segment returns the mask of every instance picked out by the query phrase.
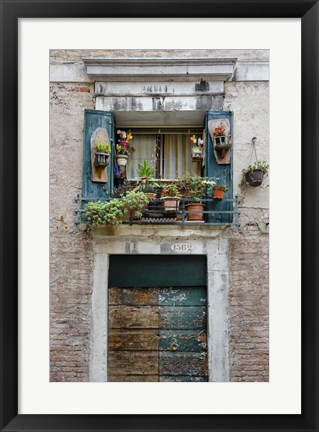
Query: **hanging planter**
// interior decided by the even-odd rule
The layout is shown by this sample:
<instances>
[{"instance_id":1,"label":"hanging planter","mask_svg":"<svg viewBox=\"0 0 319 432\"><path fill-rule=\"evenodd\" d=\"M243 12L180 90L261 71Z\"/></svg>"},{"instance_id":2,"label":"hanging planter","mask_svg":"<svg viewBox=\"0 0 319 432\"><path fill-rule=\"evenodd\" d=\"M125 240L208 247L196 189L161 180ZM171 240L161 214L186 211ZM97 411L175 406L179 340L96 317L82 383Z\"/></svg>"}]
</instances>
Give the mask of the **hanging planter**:
<instances>
[{"instance_id":1,"label":"hanging planter","mask_svg":"<svg viewBox=\"0 0 319 432\"><path fill-rule=\"evenodd\" d=\"M218 200L222 200L224 198L224 194L228 189L229 188L225 185L217 185L213 187L213 198Z\"/></svg>"},{"instance_id":2,"label":"hanging planter","mask_svg":"<svg viewBox=\"0 0 319 432\"><path fill-rule=\"evenodd\" d=\"M250 164L246 169L242 170L243 176L243 182L241 183L247 184L253 187L256 187L261 186L262 182L263 182L264 176L268 174L268 170L269 166L265 161L259 161L257 160L254 164Z\"/></svg>"},{"instance_id":3,"label":"hanging planter","mask_svg":"<svg viewBox=\"0 0 319 432\"><path fill-rule=\"evenodd\" d=\"M264 171L260 170L252 170L245 174L245 178L249 185L253 187L257 187L261 185L263 181L264 175Z\"/></svg>"},{"instance_id":4,"label":"hanging planter","mask_svg":"<svg viewBox=\"0 0 319 432\"><path fill-rule=\"evenodd\" d=\"M253 154L255 158L255 162L251 164L245 169L242 170L243 177L241 182L241 186L249 185L253 187L259 187L262 183L265 175L267 175L269 166L265 161L258 160L257 155L256 148L256 144L257 138L253 137L251 141L252 148L251 153L250 160L252 160Z\"/></svg>"}]
</instances>

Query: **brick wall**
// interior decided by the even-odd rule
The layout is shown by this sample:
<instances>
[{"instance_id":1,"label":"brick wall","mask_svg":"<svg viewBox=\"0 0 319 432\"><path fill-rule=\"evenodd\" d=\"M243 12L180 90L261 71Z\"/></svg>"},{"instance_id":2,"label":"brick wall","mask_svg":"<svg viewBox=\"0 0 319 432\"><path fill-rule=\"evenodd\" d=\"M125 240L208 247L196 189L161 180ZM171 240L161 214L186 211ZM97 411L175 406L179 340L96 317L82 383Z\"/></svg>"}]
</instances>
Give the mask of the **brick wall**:
<instances>
[{"instance_id":1,"label":"brick wall","mask_svg":"<svg viewBox=\"0 0 319 432\"><path fill-rule=\"evenodd\" d=\"M269 375L269 309L268 304L269 300L268 287L269 282L268 273L268 264L269 242L268 235L261 235L256 227L250 226L244 229L242 234L229 240L230 287L229 296L229 319L230 351L230 381L269 381Z\"/></svg>"},{"instance_id":2,"label":"brick wall","mask_svg":"<svg viewBox=\"0 0 319 432\"><path fill-rule=\"evenodd\" d=\"M51 381L88 381L88 370L90 311L92 256L92 244L87 234L76 226L74 210L76 206L74 199L81 190L83 139L82 135L83 127L83 109L94 107L91 88L82 84L59 84L51 86L50 129L50 341Z\"/></svg>"}]
</instances>

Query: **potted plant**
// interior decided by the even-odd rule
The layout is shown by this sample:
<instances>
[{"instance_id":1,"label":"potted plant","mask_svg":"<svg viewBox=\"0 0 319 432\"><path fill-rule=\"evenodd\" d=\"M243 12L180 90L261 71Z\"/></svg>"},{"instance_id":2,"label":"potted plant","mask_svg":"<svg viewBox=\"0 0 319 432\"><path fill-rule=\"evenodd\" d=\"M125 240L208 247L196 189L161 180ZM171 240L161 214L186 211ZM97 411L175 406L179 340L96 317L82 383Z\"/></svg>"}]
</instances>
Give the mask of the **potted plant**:
<instances>
[{"instance_id":1,"label":"potted plant","mask_svg":"<svg viewBox=\"0 0 319 432\"><path fill-rule=\"evenodd\" d=\"M257 160L257 161L252 164L250 164L247 168L242 170L243 176L242 184L248 184L253 187L257 187L261 185L263 181L264 175L268 174L269 165L264 161Z\"/></svg>"},{"instance_id":2,"label":"potted plant","mask_svg":"<svg viewBox=\"0 0 319 432\"><path fill-rule=\"evenodd\" d=\"M146 160L143 160L143 163L138 163L138 173L141 179L141 183L144 184L148 183L153 177L155 173L155 169L148 164Z\"/></svg>"},{"instance_id":3,"label":"potted plant","mask_svg":"<svg viewBox=\"0 0 319 432\"><path fill-rule=\"evenodd\" d=\"M180 199L181 199L178 195L178 188L176 184L172 183L169 184L165 185L164 185L162 190L164 209L169 212L175 212L179 209Z\"/></svg>"},{"instance_id":4,"label":"potted plant","mask_svg":"<svg viewBox=\"0 0 319 432\"><path fill-rule=\"evenodd\" d=\"M148 197L149 201L147 207L143 212L143 216L156 217L161 217L163 212L162 201L161 196L162 188L159 184L154 182L152 182L145 184L141 184L137 186L136 191L142 192Z\"/></svg>"},{"instance_id":5,"label":"potted plant","mask_svg":"<svg viewBox=\"0 0 319 432\"><path fill-rule=\"evenodd\" d=\"M124 216L126 220L131 217L138 219L142 217L142 212L147 207L149 202L149 198L144 192L136 190L128 191L122 198L123 207L124 211Z\"/></svg>"},{"instance_id":6,"label":"potted plant","mask_svg":"<svg viewBox=\"0 0 319 432\"><path fill-rule=\"evenodd\" d=\"M198 137L198 138L194 135L193 135L189 137L189 138L192 144L192 156L193 160L201 160L203 156L202 157L203 151L203 143L204 143L202 139Z\"/></svg>"},{"instance_id":7,"label":"potted plant","mask_svg":"<svg viewBox=\"0 0 319 432\"><path fill-rule=\"evenodd\" d=\"M207 188L206 180L199 176L195 176L185 175L179 180L179 189L187 198L188 202L185 206L187 211L187 221L204 221L204 212L205 205L201 202Z\"/></svg>"},{"instance_id":8,"label":"potted plant","mask_svg":"<svg viewBox=\"0 0 319 432\"><path fill-rule=\"evenodd\" d=\"M129 153L129 141L132 140L133 136L130 132L126 132L121 130L117 130L117 134L119 135L118 143L116 145L116 156L115 154L116 161L119 167L123 169L127 164L128 157Z\"/></svg>"},{"instance_id":9,"label":"potted plant","mask_svg":"<svg viewBox=\"0 0 319 432\"><path fill-rule=\"evenodd\" d=\"M95 151L94 156L94 166L104 168L108 165L109 157L111 151L111 147L109 144L103 145L105 144L95 144L94 147Z\"/></svg>"},{"instance_id":10,"label":"potted plant","mask_svg":"<svg viewBox=\"0 0 319 432\"><path fill-rule=\"evenodd\" d=\"M121 198L115 198L110 201L104 202L99 201L93 202L88 202L85 209L85 214L87 218L87 225L121 225L123 221L128 221L131 215L134 218L140 218L142 215L142 211L148 203L149 199L143 192L133 191L128 191L126 194L121 196Z\"/></svg>"},{"instance_id":11,"label":"potted plant","mask_svg":"<svg viewBox=\"0 0 319 432\"><path fill-rule=\"evenodd\" d=\"M213 198L218 200L222 200L224 197L224 193L227 192L228 188L228 186L226 185L214 185L213 188Z\"/></svg>"}]
</instances>

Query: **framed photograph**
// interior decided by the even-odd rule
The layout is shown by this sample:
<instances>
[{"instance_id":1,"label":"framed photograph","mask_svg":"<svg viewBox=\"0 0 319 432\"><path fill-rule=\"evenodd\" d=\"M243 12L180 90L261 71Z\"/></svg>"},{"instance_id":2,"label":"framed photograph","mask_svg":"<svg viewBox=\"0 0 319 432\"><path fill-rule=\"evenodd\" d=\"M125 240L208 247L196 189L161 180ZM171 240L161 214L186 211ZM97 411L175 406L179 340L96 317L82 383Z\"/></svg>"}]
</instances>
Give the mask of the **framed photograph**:
<instances>
[{"instance_id":1,"label":"framed photograph","mask_svg":"<svg viewBox=\"0 0 319 432\"><path fill-rule=\"evenodd\" d=\"M62 2L43 1L39 3L1 1L1 94L1 283L1 431L66 430L152 430L156 431L201 430L318 430L317 389L317 262L318 126L318 1L213 1L199 3L142 1Z\"/></svg>"}]
</instances>

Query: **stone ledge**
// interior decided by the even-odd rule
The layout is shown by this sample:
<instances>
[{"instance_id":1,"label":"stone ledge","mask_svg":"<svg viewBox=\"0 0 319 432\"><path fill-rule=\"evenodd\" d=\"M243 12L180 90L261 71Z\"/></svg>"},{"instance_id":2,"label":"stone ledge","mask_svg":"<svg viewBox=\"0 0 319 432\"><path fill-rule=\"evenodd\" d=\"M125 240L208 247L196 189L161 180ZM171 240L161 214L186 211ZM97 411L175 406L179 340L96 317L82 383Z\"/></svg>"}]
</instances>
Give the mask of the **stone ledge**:
<instances>
[{"instance_id":1,"label":"stone ledge","mask_svg":"<svg viewBox=\"0 0 319 432\"><path fill-rule=\"evenodd\" d=\"M187 83L201 79L213 82L234 81L269 81L269 62L239 62L227 65L223 69L221 64L216 63L220 59L212 59L217 65L210 65L206 66L202 65L197 66L196 63L191 68L185 65L178 69L173 70L169 64L160 72L153 67L153 72L149 74L142 63L139 68L139 72L131 77L129 68L123 69L125 66L117 66L116 72L112 73L112 65L108 66L101 75L96 73L97 69L91 71L92 65L88 66L83 63L81 64L50 64L50 82L83 82L87 83L97 81L113 82L118 88L120 83L131 82L134 86L134 82L151 82L155 81L161 83L168 79L168 84L175 82L182 82ZM93 67L100 68L100 73L104 67L97 65ZM180 59L173 59L178 64ZM206 63L210 59L205 59ZM191 65L191 59L188 59ZM121 75L121 67L123 71Z\"/></svg>"},{"instance_id":2,"label":"stone ledge","mask_svg":"<svg viewBox=\"0 0 319 432\"><path fill-rule=\"evenodd\" d=\"M147 240L148 239L155 239L163 238L169 240L190 239L194 240L206 238L216 238L224 232L230 226L191 226L187 225L183 226L173 225L168 226L148 225L135 225L131 226L119 226L115 227L109 226L100 226L92 227L92 233L93 237L96 242L103 241L108 238L110 239L127 238L131 239L136 238Z\"/></svg>"},{"instance_id":3,"label":"stone ledge","mask_svg":"<svg viewBox=\"0 0 319 432\"><path fill-rule=\"evenodd\" d=\"M161 81L166 81L177 80L190 81L201 78L207 80L212 80L227 81L232 79L234 72L237 59L235 58L169 58L83 58L86 68L88 76L95 81L151 81L155 79Z\"/></svg>"}]
</instances>

